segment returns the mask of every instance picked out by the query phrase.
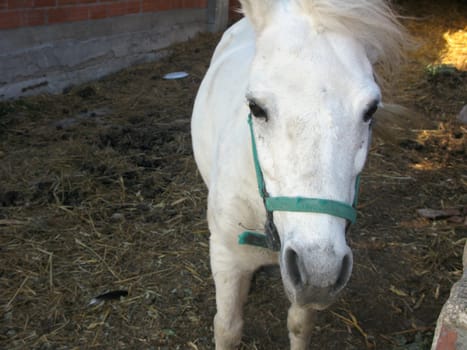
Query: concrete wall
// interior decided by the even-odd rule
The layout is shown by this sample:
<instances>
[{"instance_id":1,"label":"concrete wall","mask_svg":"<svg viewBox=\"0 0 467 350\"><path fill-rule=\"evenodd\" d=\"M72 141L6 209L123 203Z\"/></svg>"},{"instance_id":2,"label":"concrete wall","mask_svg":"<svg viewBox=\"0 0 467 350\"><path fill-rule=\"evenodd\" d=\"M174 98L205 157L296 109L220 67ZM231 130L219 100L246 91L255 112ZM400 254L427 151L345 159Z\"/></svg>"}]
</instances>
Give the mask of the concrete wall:
<instances>
[{"instance_id":1,"label":"concrete wall","mask_svg":"<svg viewBox=\"0 0 467 350\"><path fill-rule=\"evenodd\" d=\"M205 9L182 9L109 18L91 21L82 21L42 26L19 28L0 32L0 100L44 92L56 93L69 86L98 78L133 64L156 59L161 54L156 51L177 41L183 41L199 32L207 30L207 14Z\"/></svg>"},{"instance_id":2,"label":"concrete wall","mask_svg":"<svg viewBox=\"0 0 467 350\"><path fill-rule=\"evenodd\" d=\"M70 86L98 78L121 69L130 65L157 59L161 54L161 49L175 42L187 40L198 32L223 30L227 25L229 0L0 0L0 100L47 92L57 93Z\"/></svg>"},{"instance_id":3,"label":"concrete wall","mask_svg":"<svg viewBox=\"0 0 467 350\"><path fill-rule=\"evenodd\" d=\"M217 32L221 31L226 28L228 22L229 16L229 0L209 0L208 3L208 27L209 31L213 32Z\"/></svg>"}]
</instances>

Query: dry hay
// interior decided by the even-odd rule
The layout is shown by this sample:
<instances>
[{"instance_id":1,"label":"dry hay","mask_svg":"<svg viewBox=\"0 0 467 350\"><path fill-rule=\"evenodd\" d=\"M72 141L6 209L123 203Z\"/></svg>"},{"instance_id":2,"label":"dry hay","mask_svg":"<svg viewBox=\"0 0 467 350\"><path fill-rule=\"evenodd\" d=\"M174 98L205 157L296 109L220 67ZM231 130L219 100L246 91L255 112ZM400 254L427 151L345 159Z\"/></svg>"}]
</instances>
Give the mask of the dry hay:
<instances>
[{"instance_id":1,"label":"dry hay","mask_svg":"<svg viewBox=\"0 0 467 350\"><path fill-rule=\"evenodd\" d=\"M427 66L447 65L463 71L467 70L467 48L465 44L467 41L467 27L465 17L465 5L460 1L441 1L439 2L424 2L421 6L415 2L406 7L407 11L413 11L417 15L410 20L406 21L406 25L412 32L423 32L424 36L418 38L417 44L412 55L417 61ZM420 6L416 10L414 6Z\"/></svg>"},{"instance_id":2,"label":"dry hay","mask_svg":"<svg viewBox=\"0 0 467 350\"><path fill-rule=\"evenodd\" d=\"M189 121L193 99L218 36L203 35L188 43L172 47L162 61L134 67L99 81L72 88L61 96L41 96L0 104L0 305L2 312L0 327L0 348L17 349L137 349L212 349L212 318L215 311L214 290L208 263L208 233L205 218L206 192L192 159ZM465 127L455 122L456 115L465 102L466 75L462 72L431 72L425 68L437 59L433 55L427 62L415 53L411 60L409 71L395 96L395 102L402 103L420 116L406 123L407 109L389 110L397 117L381 116L379 128L363 178L359 220L348 238L356 256L353 277L342 298L331 309L320 314L311 348L362 349L420 349L428 347L436 318L453 282L460 277L462 248L466 237L465 222L433 221L418 216L416 210L422 208L464 207L467 201L466 194ZM277 272L257 274L246 310L246 325L243 349L282 349L288 347L285 320L287 304ZM419 14L425 21L409 21L409 26L418 37L443 33L460 18L459 5L454 0L434 7L417 5L416 11L437 11ZM128 297L90 305L91 299L106 291L128 291ZM186 70L191 74L184 80L167 81L160 78L167 72Z\"/></svg>"},{"instance_id":3,"label":"dry hay","mask_svg":"<svg viewBox=\"0 0 467 350\"><path fill-rule=\"evenodd\" d=\"M4 313L1 340L11 348L102 347L138 344L162 344L173 336L172 323L178 323L178 327L199 327L203 306L193 306L193 300L206 300L205 292L210 282L207 255L207 232L205 222L205 190L197 175L191 152L189 121L193 97L206 68L208 52L199 54L201 49L209 51L216 39L211 36L197 38L195 46L185 45L172 48L170 56L164 61L133 68L94 83L74 88L61 96L41 96L2 105L0 190L0 222L2 255L2 305ZM90 299L106 290L128 290L130 296L117 305L111 303L89 306ZM160 77L172 68L190 71L190 77L182 81L165 81ZM135 319L149 331L139 339L133 339L118 328L132 327ZM193 267L192 259L186 259L195 251L204 258ZM164 283L166 279L181 280L177 286ZM209 327L210 321L203 320L204 327Z\"/></svg>"}]
</instances>

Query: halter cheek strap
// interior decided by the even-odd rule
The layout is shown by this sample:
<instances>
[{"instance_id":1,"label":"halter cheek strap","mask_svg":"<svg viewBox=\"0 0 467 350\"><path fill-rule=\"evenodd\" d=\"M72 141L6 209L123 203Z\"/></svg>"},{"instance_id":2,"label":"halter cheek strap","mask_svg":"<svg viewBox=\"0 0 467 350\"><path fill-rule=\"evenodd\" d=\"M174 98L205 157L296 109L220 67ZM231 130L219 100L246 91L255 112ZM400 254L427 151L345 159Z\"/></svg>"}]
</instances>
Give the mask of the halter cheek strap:
<instances>
[{"instance_id":1,"label":"halter cheek strap","mask_svg":"<svg viewBox=\"0 0 467 350\"><path fill-rule=\"evenodd\" d=\"M245 231L240 234L238 238L238 243L243 245L245 244L263 247L276 251L280 251L280 238L273 219L273 212L278 211L301 212L309 212L326 214L346 219L349 224L356 222L357 213L356 208L358 199L358 195L360 176L357 176L355 187L355 193L354 200L352 205L342 202L328 199L300 197L270 197L266 189L263 174L260 166L254 134L252 117L250 112L248 118L252 147L253 158L259 192L262 198L266 211L265 233L261 233L249 231Z\"/></svg>"}]
</instances>

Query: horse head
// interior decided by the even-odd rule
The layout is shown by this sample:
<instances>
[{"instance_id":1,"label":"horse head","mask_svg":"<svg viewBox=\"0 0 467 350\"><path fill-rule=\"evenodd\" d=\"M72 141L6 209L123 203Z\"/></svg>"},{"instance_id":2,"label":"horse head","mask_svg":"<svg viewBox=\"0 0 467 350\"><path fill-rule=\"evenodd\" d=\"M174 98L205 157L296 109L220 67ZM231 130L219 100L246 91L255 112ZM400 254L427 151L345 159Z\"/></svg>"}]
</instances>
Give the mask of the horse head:
<instances>
[{"instance_id":1,"label":"horse head","mask_svg":"<svg viewBox=\"0 0 467 350\"><path fill-rule=\"evenodd\" d=\"M373 62L381 52L377 32L372 36L359 32L361 27L369 28L361 19L335 21L320 10L320 1L243 1L242 5L245 15L252 25L256 33L255 53L250 69L246 98L252 117L252 134L268 197L284 197L313 198L351 205L356 195L358 176L362 170L369 150L373 114L381 102L381 93L373 71ZM320 309L329 306L350 279L353 263L352 252L346 242L348 219L331 213L303 212L283 210L273 212L274 227L280 238L280 265L283 282L290 301Z\"/></svg>"}]
</instances>

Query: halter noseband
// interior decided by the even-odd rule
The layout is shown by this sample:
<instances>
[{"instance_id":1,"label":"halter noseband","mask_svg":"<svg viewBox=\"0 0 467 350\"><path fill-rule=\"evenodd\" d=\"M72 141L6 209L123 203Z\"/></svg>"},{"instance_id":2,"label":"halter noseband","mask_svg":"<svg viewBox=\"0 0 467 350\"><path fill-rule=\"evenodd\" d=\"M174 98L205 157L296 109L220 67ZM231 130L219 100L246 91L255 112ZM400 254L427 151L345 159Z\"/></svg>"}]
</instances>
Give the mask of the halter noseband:
<instances>
[{"instance_id":1,"label":"halter noseband","mask_svg":"<svg viewBox=\"0 0 467 350\"><path fill-rule=\"evenodd\" d=\"M250 131L253 157L257 180L259 192L263 200L266 212L265 234L251 231L245 231L240 234L238 238L238 243L258 246L270 249L274 251L279 251L281 245L279 235L273 219L273 211L305 212L309 212L326 214L346 219L349 224L355 222L357 214L356 208L358 199L358 193L360 176L357 176L355 187L355 193L354 200L352 205L342 202L328 199L297 197L270 197L266 189L262 171L260 166L254 134L251 112L248 116L248 122Z\"/></svg>"}]
</instances>

